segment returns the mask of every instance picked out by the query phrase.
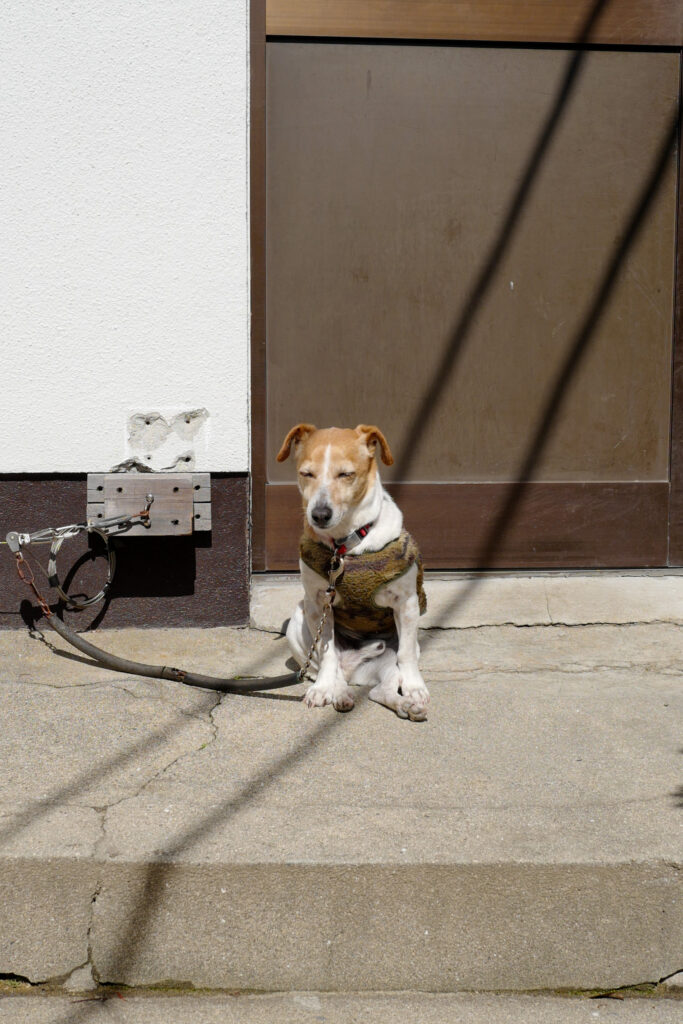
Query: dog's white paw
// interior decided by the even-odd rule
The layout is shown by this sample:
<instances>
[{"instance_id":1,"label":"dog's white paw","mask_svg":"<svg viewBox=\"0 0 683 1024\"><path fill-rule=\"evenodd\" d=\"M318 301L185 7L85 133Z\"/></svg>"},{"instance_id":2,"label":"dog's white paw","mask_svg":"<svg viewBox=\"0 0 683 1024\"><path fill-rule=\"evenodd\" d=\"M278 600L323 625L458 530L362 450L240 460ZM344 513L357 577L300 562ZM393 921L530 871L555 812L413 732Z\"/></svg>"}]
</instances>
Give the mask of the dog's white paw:
<instances>
[{"instance_id":1,"label":"dog's white paw","mask_svg":"<svg viewBox=\"0 0 683 1024\"><path fill-rule=\"evenodd\" d=\"M345 690L345 691L337 695L333 701L333 705L338 712L347 712L353 709L354 705L354 698L349 690Z\"/></svg>"},{"instance_id":2,"label":"dog's white paw","mask_svg":"<svg viewBox=\"0 0 683 1024\"><path fill-rule=\"evenodd\" d=\"M399 692L405 696L411 696L418 700L429 702L429 693L423 679L421 674L418 669L408 668L403 667L400 669Z\"/></svg>"},{"instance_id":3,"label":"dog's white paw","mask_svg":"<svg viewBox=\"0 0 683 1024\"><path fill-rule=\"evenodd\" d=\"M332 703L334 696L334 691L326 687L321 687L314 683L307 691L303 699L303 703L309 708L322 707Z\"/></svg>"},{"instance_id":4,"label":"dog's white paw","mask_svg":"<svg viewBox=\"0 0 683 1024\"><path fill-rule=\"evenodd\" d=\"M412 695L407 697L401 697L395 709L398 716L413 721L427 721L428 709L429 695L426 700L419 698L415 699Z\"/></svg>"},{"instance_id":5,"label":"dog's white paw","mask_svg":"<svg viewBox=\"0 0 683 1024\"><path fill-rule=\"evenodd\" d=\"M430 698L429 693L418 669L402 669L399 684L399 698L396 712L402 717L408 718L413 721L424 721L427 717L427 711Z\"/></svg>"},{"instance_id":6,"label":"dog's white paw","mask_svg":"<svg viewBox=\"0 0 683 1024\"><path fill-rule=\"evenodd\" d=\"M336 710L343 712L350 711L354 706L354 701L353 697L347 688L342 689L314 684L307 691L302 701L308 708L323 707L332 703Z\"/></svg>"},{"instance_id":7,"label":"dog's white paw","mask_svg":"<svg viewBox=\"0 0 683 1024\"><path fill-rule=\"evenodd\" d=\"M408 690L402 675L396 674L384 679L382 683L373 688L368 695L370 699L394 711L399 718L415 721L426 721L429 699L429 693L418 672L417 680L413 680L412 689Z\"/></svg>"}]
</instances>

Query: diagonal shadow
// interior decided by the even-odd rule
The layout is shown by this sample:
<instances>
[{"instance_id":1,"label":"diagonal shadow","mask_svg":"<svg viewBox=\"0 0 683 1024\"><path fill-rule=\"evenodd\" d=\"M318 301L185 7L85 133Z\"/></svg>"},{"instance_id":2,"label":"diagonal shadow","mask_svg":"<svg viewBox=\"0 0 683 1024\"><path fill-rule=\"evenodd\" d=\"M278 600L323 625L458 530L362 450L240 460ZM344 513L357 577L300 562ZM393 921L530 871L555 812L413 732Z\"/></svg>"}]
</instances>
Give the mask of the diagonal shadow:
<instances>
[{"instance_id":1,"label":"diagonal shadow","mask_svg":"<svg viewBox=\"0 0 683 1024\"><path fill-rule=\"evenodd\" d=\"M405 436L410 439L397 460L392 491L400 502L400 494L417 453L415 439L420 437L431 420L452 376L476 317L496 277L497 272L512 242L533 187L580 78L588 51L582 47L588 43L593 28L611 0L596 0L585 19L556 94L494 240L478 274L429 385L419 402Z\"/></svg>"}]
</instances>

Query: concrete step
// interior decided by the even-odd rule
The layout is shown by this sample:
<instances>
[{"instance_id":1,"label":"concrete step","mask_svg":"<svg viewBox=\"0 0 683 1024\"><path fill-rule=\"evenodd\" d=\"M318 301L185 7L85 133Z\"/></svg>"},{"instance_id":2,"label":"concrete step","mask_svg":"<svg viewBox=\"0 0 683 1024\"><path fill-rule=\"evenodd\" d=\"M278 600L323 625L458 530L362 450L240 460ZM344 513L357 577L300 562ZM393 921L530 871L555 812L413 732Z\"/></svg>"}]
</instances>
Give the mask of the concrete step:
<instances>
[{"instance_id":1,"label":"concrete step","mask_svg":"<svg viewBox=\"0 0 683 1024\"><path fill-rule=\"evenodd\" d=\"M225 697L173 683L131 678L96 668L68 650L54 651L24 634L0 633L0 691L6 725L0 737L0 972L44 982L96 976L101 982L136 986L172 982L214 989L335 992L416 990L431 992L609 988L659 980L683 966L683 901L681 897L681 747L683 657L680 627L663 622L631 625L445 628L422 633L423 670L433 695L427 724L404 722L360 696L351 714L307 710L297 701L302 687L271 694ZM288 654L282 637L256 629L97 631L96 643L132 658L217 673L281 672Z\"/></svg>"},{"instance_id":2,"label":"concrete step","mask_svg":"<svg viewBox=\"0 0 683 1024\"><path fill-rule=\"evenodd\" d=\"M662 998L595 999L586 997L564 998L545 996L507 996L467 994L430 994L406 992L398 994L331 994L308 992L267 995L136 995L128 991L110 992L104 997L98 992L90 1002L81 998L20 996L0 999L0 1024L184 1024L349 1024L355 1022L366 1024L533 1024L598 1024L613 1021L622 1024L680 1024L681 1002Z\"/></svg>"},{"instance_id":3,"label":"concrete step","mask_svg":"<svg viewBox=\"0 0 683 1024\"><path fill-rule=\"evenodd\" d=\"M425 583L429 609L421 621L423 628L466 628L475 626L512 624L520 626L548 625L623 624L634 622L666 622L683 623L683 572L653 570L616 572L480 573L426 573ZM255 628L280 630L303 594L298 575L255 574L252 578L251 599L251 623Z\"/></svg>"}]
</instances>

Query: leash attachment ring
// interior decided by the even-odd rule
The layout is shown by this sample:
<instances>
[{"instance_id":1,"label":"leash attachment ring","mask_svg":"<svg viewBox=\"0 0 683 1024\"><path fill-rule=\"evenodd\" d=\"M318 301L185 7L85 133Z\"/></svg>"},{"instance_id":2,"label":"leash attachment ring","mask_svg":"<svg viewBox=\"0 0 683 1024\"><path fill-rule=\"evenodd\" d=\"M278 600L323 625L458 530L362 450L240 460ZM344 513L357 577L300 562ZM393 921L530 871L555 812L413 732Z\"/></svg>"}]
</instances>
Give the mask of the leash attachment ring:
<instances>
[{"instance_id":1,"label":"leash attachment ring","mask_svg":"<svg viewBox=\"0 0 683 1024\"><path fill-rule=\"evenodd\" d=\"M87 529L88 533L97 533L103 541L105 546L108 564L107 577L105 582L100 591L93 596L77 600L66 594L61 585L57 571L56 559L63 542L69 535L63 535L55 537L51 545L48 566L48 581L52 587L56 589L59 595L67 606L79 611L91 606L106 598L111 587L116 569L116 557L115 552L109 541L109 536L105 531L91 524Z\"/></svg>"}]
</instances>

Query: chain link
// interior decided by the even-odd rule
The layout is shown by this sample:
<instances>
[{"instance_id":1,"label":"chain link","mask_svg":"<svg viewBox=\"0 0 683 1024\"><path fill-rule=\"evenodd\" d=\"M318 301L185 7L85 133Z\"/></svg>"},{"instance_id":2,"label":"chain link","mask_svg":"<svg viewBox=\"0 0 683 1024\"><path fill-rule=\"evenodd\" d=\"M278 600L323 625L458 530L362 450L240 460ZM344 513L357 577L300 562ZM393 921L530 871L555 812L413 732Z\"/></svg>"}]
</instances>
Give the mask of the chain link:
<instances>
[{"instance_id":1,"label":"chain link","mask_svg":"<svg viewBox=\"0 0 683 1024\"><path fill-rule=\"evenodd\" d=\"M330 594L325 602L322 615L317 630L310 647L304 664L300 669L298 673L298 679L302 682L308 679L313 682L313 677L308 677L308 671L313 657L321 638L324 625L332 607L335 591L330 592L329 587L326 594Z\"/></svg>"},{"instance_id":2,"label":"chain link","mask_svg":"<svg viewBox=\"0 0 683 1024\"><path fill-rule=\"evenodd\" d=\"M36 587L34 574L30 565L26 560L21 551L15 553L17 573L21 581L28 585L33 592L46 618L50 618L52 612L45 599Z\"/></svg>"},{"instance_id":3,"label":"chain link","mask_svg":"<svg viewBox=\"0 0 683 1024\"><path fill-rule=\"evenodd\" d=\"M335 550L330 564L328 586L325 592L325 602L323 608L323 612L304 664L300 669L296 677L302 682L308 679L313 682L312 677L307 676L312 659L321 639L325 623L331 610L336 593L336 588L335 584L344 571L344 557Z\"/></svg>"}]
</instances>

